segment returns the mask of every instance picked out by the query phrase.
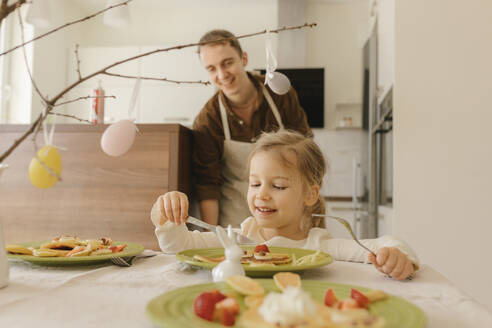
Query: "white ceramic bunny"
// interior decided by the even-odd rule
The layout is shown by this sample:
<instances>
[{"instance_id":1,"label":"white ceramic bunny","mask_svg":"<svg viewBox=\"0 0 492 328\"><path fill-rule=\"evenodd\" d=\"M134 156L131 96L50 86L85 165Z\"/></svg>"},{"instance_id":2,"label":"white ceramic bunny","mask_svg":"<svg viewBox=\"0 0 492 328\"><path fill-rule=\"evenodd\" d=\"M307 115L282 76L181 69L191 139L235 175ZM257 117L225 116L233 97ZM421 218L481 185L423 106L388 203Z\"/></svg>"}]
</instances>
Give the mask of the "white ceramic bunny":
<instances>
[{"instance_id":1,"label":"white ceramic bunny","mask_svg":"<svg viewBox=\"0 0 492 328\"><path fill-rule=\"evenodd\" d=\"M216 233L223 246L225 250L225 259L216 266L212 271L213 282L217 282L224 281L228 276L237 275L245 275L245 271L241 264L241 260L243 253L242 249L236 244L235 240L232 235L228 236L224 229L218 225L216 228ZM230 227L228 231L231 231Z\"/></svg>"}]
</instances>

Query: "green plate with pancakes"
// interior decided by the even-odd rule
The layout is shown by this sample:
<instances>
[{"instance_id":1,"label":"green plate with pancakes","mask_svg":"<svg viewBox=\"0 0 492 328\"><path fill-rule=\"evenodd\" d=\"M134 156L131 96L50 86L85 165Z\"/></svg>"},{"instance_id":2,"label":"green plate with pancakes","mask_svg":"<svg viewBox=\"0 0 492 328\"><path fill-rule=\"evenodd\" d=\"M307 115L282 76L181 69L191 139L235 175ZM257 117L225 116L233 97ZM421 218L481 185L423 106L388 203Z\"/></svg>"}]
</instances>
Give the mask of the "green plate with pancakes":
<instances>
[{"instance_id":1,"label":"green plate with pancakes","mask_svg":"<svg viewBox=\"0 0 492 328\"><path fill-rule=\"evenodd\" d=\"M225 283L220 283L210 283L194 285L169 291L153 299L147 304L146 313L155 326L165 328L194 327L198 328L203 327L226 327L217 322L210 322L200 318L193 313L193 300L202 292L218 289L225 294L236 295L241 308L239 316L245 311L244 297L235 292ZM424 328L427 320L423 311L413 304L399 297L389 295L386 299L372 303L368 309L370 313L384 318L386 322L385 328ZM362 287L314 280L302 280L302 289L310 294L314 300L323 303L324 295L328 288L332 288L339 299L350 297L350 289L354 288L366 293L370 289ZM267 293L271 291L279 292L272 279L254 279L262 285ZM243 327L237 323L241 319L237 316L235 327Z\"/></svg>"},{"instance_id":2,"label":"green plate with pancakes","mask_svg":"<svg viewBox=\"0 0 492 328\"><path fill-rule=\"evenodd\" d=\"M243 264L246 274L251 277L271 277L276 273L286 271L293 272L317 268L330 264L333 260L331 256L327 253L319 252L319 253L315 260L309 263L295 265L291 263L287 264L280 264L272 266L252 266L248 264ZM218 264L215 264L200 261L194 258L195 255L199 255L212 258L219 257L224 255L224 248L203 248L199 249L191 249L180 252L175 256L179 261L210 270ZM269 247L270 252L277 253L288 254L292 258L298 260L304 256L316 254L316 251L296 248L278 247L271 246L273 247ZM242 250L254 251L254 246L241 246Z\"/></svg>"},{"instance_id":3,"label":"green plate with pancakes","mask_svg":"<svg viewBox=\"0 0 492 328\"><path fill-rule=\"evenodd\" d=\"M21 260L30 262L38 265L57 266L87 265L98 264L108 261L112 257L128 257L137 255L143 252L144 248L143 246L137 243L127 242L115 241L110 245L121 245L125 244L127 245L123 251L115 253L101 255L66 257L41 257L30 255L7 254L9 259ZM18 243L18 245L28 248L28 247L39 248L39 246L50 241L38 241L34 242Z\"/></svg>"}]
</instances>

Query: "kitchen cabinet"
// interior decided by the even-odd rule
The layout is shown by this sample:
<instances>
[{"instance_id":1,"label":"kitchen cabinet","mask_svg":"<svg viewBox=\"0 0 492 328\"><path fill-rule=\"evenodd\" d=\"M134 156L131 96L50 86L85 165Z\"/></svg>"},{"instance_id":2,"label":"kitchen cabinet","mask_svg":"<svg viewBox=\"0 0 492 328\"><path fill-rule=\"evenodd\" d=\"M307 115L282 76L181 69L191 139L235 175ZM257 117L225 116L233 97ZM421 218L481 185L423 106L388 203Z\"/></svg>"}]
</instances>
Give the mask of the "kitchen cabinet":
<instances>
[{"instance_id":1,"label":"kitchen cabinet","mask_svg":"<svg viewBox=\"0 0 492 328\"><path fill-rule=\"evenodd\" d=\"M63 165L62 180L50 189L38 189L32 186L28 177L29 164L34 155L33 143L27 138L6 160L9 166L0 179L0 218L3 222L6 243L16 243L28 241L47 240L60 235L76 235L82 238L96 238L107 236L115 240L137 242L151 249L159 249L154 233L154 227L150 220L150 210L158 196L170 190L179 190L188 194L191 192L191 155L192 139L191 130L177 124L139 124L136 139L131 149L125 154L119 157L111 157L102 152L100 145L100 137L107 125L96 126L75 124L57 125L53 143L67 150L60 150ZM0 149L7 149L28 127L27 125L0 125ZM42 144L41 132L38 136L38 145Z\"/></svg>"}]
</instances>

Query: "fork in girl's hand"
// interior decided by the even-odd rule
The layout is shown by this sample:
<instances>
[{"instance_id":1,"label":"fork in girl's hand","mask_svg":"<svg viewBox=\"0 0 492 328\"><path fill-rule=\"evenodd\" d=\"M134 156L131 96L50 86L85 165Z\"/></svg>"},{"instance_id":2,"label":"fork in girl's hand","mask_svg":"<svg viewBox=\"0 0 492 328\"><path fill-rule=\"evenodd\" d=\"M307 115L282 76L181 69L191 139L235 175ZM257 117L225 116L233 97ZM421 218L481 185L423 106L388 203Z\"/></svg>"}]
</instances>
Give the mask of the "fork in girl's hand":
<instances>
[{"instance_id":1,"label":"fork in girl's hand","mask_svg":"<svg viewBox=\"0 0 492 328\"><path fill-rule=\"evenodd\" d=\"M324 217L334 219L338 221L340 223L345 226L346 230L347 229L354 240L354 241L367 251L375 256L377 256L375 253L361 243L355 235L352 230L350 225L348 221L342 218L324 214L312 214L312 216L317 217Z\"/></svg>"}]
</instances>

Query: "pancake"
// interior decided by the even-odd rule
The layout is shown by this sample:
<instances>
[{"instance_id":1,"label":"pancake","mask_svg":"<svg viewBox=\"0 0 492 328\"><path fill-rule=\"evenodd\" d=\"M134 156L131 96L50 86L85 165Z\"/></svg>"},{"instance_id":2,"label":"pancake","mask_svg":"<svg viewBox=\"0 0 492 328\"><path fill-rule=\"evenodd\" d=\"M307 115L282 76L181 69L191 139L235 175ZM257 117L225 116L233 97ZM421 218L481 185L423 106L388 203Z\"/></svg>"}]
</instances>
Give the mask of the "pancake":
<instances>
[{"instance_id":1,"label":"pancake","mask_svg":"<svg viewBox=\"0 0 492 328\"><path fill-rule=\"evenodd\" d=\"M203 262L208 263L215 264L219 263L225 259L225 256L223 256L215 258L207 257L200 255L195 255L194 254L193 259Z\"/></svg>"},{"instance_id":2,"label":"pancake","mask_svg":"<svg viewBox=\"0 0 492 328\"><path fill-rule=\"evenodd\" d=\"M274 265L287 264L292 262L292 259L289 254L262 252L255 253L249 250L245 251L241 259L241 264L251 264L252 266L269 265ZM216 264L222 262L225 258L225 256L215 257L208 257L201 255L194 255L193 259L203 262L212 264Z\"/></svg>"},{"instance_id":3,"label":"pancake","mask_svg":"<svg viewBox=\"0 0 492 328\"><path fill-rule=\"evenodd\" d=\"M264 263L268 264L269 263L278 265L283 264L287 264L291 262L292 260L289 254L276 253L266 252L260 252L258 253L254 253L254 255L250 260L250 262L260 263Z\"/></svg>"},{"instance_id":4,"label":"pancake","mask_svg":"<svg viewBox=\"0 0 492 328\"><path fill-rule=\"evenodd\" d=\"M39 257L56 257L60 256L57 250L47 249L33 249L33 255Z\"/></svg>"},{"instance_id":5,"label":"pancake","mask_svg":"<svg viewBox=\"0 0 492 328\"><path fill-rule=\"evenodd\" d=\"M52 249L67 250L71 250L80 244L74 240L61 240L59 241L53 241L40 245L40 249Z\"/></svg>"},{"instance_id":6,"label":"pancake","mask_svg":"<svg viewBox=\"0 0 492 328\"><path fill-rule=\"evenodd\" d=\"M29 255L33 255L33 253L31 249L19 245L11 244L7 244L6 246L6 250L7 252L12 254Z\"/></svg>"},{"instance_id":7,"label":"pancake","mask_svg":"<svg viewBox=\"0 0 492 328\"><path fill-rule=\"evenodd\" d=\"M260 306L252 307L242 313L237 322L239 326L247 328L309 328L333 328L342 327L334 324L330 319L330 313L328 309L323 305L317 303L317 315L313 316L307 316L304 322L300 324L291 324L287 326L266 322L258 311L259 307Z\"/></svg>"}]
</instances>

